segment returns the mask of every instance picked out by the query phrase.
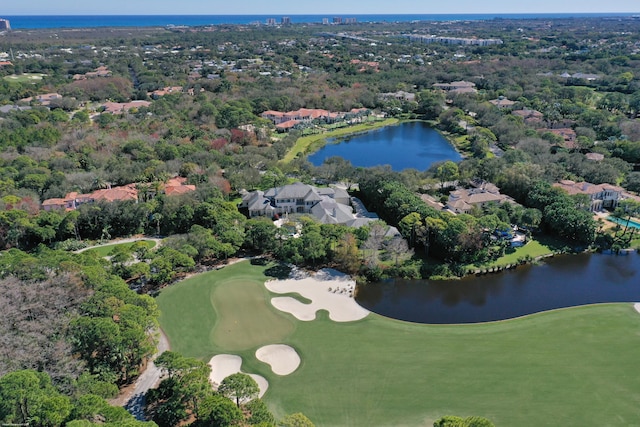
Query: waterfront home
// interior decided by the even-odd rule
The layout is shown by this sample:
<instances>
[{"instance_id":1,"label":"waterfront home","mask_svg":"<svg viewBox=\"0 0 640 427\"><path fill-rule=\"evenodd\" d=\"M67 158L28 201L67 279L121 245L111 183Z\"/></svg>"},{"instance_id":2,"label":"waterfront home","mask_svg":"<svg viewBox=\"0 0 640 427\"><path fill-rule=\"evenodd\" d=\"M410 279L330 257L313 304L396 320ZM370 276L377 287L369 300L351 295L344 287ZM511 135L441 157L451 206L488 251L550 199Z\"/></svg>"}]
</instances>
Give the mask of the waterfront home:
<instances>
[{"instance_id":1,"label":"waterfront home","mask_svg":"<svg viewBox=\"0 0 640 427\"><path fill-rule=\"evenodd\" d=\"M580 194L584 194L589 196L591 201L590 205L588 209L593 212L601 211L604 209L615 209L621 200L629 196L625 191L624 188L610 184L594 184L586 182L577 182L570 180L562 180L552 185L555 187L561 188L571 195Z\"/></svg>"},{"instance_id":2,"label":"waterfront home","mask_svg":"<svg viewBox=\"0 0 640 427\"><path fill-rule=\"evenodd\" d=\"M368 212L359 200L351 198L345 189L337 187L317 187L299 182L292 184L261 191L244 192L239 208L246 209L250 218L260 217L275 218L283 217L292 214L307 214L324 224L343 224L354 228L358 228L380 219L375 213ZM396 227L388 227L385 235L392 236L400 235ZM355 206L356 214L351 204Z\"/></svg>"},{"instance_id":3,"label":"waterfront home","mask_svg":"<svg viewBox=\"0 0 640 427\"><path fill-rule=\"evenodd\" d=\"M463 213L468 213L475 207L482 208L490 203L517 203L510 197L500 193L499 188L493 184L482 180L476 180L472 182L473 188L455 190L450 193L445 208L456 214Z\"/></svg>"},{"instance_id":4,"label":"waterfront home","mask_svg":"<svg viewBox=\"0 0 640 427\"><path fill-rule=\"evenodd\" d=\"M333 112L322 109L312 109L303 108L293 111L283 112L272 110L268 110L261 113L261 117L274 123L277 129L283 131L288 130L299 124L306 125L312 124L315 121L321 121L327 123L334 123L340 121L353 121L364 115L368 114L369 110L365 108L354 108L347 112Z\"/></svg>"}]
</instances>

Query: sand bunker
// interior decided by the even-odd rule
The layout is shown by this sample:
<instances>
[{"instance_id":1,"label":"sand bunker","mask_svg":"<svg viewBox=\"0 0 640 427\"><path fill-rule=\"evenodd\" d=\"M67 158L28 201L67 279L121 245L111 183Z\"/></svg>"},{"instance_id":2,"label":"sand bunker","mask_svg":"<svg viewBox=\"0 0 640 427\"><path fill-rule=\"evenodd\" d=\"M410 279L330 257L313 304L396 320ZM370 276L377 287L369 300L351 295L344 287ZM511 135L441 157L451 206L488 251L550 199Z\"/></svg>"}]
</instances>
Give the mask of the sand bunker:
<instances>
[{"instance_id":1,"label":"sand bunker","mask_svg":"<svg viewBox=\"0 0 640 427\"><path fill-rule=\"evenodd\" d=\"M209 363L212 369L210 376L210 380L212 383L214 388L217 389L222 380L228 376L241 371L242 359L240 356L227 354L222 354L212 357ZM248 374L254 379L260 388L259 397L263 396L267 390L269 385L267 380L261 376L253 374Z\"/></svg>"},{"instance_id":2,"label":"sand bunker","mask_svg":"<svg viewBox=\"0 0 640 427\"><path fill-rule=\"evenodd\" d=\"M315 319L317 310L325 310L329 312L329 319L338 322L346 322L360 320L368 315L369 311L358 305L352 297L355 286L355 282L348 276L333 269L324 269L312 276L298 271L294 272L291 279L267 281L264 285L273 293L297 293L307 299L312 300L311 304L305 304L291 297L276 297L271 300L272 305L279 310L289 313L301 321L310 321Z\"/></svg>"},{"instance_id":3,"label":"sand bunker","mask_svg":"<svg viewBox=\"0 0 640 427\"><path fill-rule=\"evenodd\" d=\"M256 352L256 358L261 361L270 365L273 372L278 375L288 375L294 372L300 364L301 360L295 349L287 345L278 344L276 345L269 345L259 348Z\"/></svg>"}]
</instances>

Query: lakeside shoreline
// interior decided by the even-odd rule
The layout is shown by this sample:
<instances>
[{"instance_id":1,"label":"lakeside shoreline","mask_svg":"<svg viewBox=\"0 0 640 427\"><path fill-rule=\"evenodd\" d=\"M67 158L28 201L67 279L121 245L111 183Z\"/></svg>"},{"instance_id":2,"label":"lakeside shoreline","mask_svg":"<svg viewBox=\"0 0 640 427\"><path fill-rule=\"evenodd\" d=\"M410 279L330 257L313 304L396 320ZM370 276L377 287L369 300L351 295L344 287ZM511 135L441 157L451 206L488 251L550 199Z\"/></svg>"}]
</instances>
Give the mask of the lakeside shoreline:
<instances>
[{"instance_id":1,"label":"lakeside shoreline","mask_svg":"<svg viewBox=\"0 0 640 427\"><path fill-rule=\"evenodd\" d=\"M354 126L349 126L329 131L319 134L314 134L300 137L293 146L280 161L281 163L288 164L300 155L308 155L318 150L327 144L327 139L344 136L345 137L377 129L402 123L402 120L394 118L388 118L380 121L361 123Z\"/></svg>"},{"instance_id":2,"label":"lakeside shoreline","mask_svg":"<svg viewBox=\"0 0 640 427\"><path fill-rule=\"evenodd\" d=\"M307 156L312 155L329 144L338 144L349 138L366 134L372 131L381 129L392 126L397 126L408 123L423 123L429 126L429 128L438 133L455 151L460 156L460 160L468 159L469 153L461 149L460 145L456 141L450 134L444 133L435 128L433 121L414 119L386 118L380 121L368 122L336 129L325 132L324 133L301 136L292 147L280 161L283 164L288 164L296 158L302 155ZM328 141L331 139L335 141Z\"/></svg>"}]
</instances>

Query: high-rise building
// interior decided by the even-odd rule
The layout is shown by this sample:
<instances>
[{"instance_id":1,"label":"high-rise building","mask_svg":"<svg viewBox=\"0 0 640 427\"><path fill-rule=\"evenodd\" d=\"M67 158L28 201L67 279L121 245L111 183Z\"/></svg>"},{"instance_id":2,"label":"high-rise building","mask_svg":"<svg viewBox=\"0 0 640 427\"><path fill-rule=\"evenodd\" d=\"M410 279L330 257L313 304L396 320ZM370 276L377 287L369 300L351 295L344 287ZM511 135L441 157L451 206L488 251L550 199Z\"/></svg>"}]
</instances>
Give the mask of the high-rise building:
<instances>
[{"instance_id":1,"label":"high-rise building","mask_svg":"<svg viewBox=\"0 0 640 427\"><path fill-rule=\"evenodd\" d=\"M283 18L282 16L281 23L283 25L287 25L291 24L291 22L290 17L286 16L284 16Z\"/></svg>"},{"instance_id":2,"label":"high-rise building","mask_svg":"<svg viewBox=\"0 0 640 427\"><path fill-rule=\"evenodd\" d=\"M9 30L11 29L10 25L10 21L6 19L0 19L0 31Z\"/></svg>"},{"instance_id":3,"label":"high-rise building","mask_svg":"<svg viewBox=\"0 0 640 427\"><path fill-rule=\"evenodd\" d=\"M333 17L333 24L342 24L342 17Z\"/></svg>"},{"instance_id":4,"label":"high-rise building","mask_svg":"<svg viewBox=\"0 0 640 427\"><path fill-rule=\"evenodd\" d=\"M271 26L275 26L276 24L276 19L274 18L267 18L266 23L266 25Z\"/></svg>"}]
</instances>

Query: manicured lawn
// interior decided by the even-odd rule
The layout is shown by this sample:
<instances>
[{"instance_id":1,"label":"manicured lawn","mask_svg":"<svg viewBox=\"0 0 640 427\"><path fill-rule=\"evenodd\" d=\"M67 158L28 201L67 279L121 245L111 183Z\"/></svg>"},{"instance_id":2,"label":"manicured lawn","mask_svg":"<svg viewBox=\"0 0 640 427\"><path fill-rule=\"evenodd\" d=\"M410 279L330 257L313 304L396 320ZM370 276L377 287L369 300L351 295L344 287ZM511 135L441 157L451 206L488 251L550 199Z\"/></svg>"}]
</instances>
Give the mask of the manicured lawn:
<instances>
[{"instance_id":1,"label":"manicured lawn","mask_svg":"<svg viewBox=\"0 0 640 427\"><path fill-rule=\"evenodd\" d=\"M26 73L19 75L13 75L5 76L5 80L10 81L22 83L41 81L46 74L34 73Z\"/></svg>"},{"instance_id":2,"label":"manicured lawn","mask_svg":"<svg viewBox=\"0 0 640 427\"><path fill-rule=\"evenodd\" d=\"M561 310L503 322L475 325L422 325L392 320L373 314L358 322L338 323L330 321L324 312L313 322L298 322L290 315L274 312L270 306L259 301L270 296L264 288L247 282L262 283L264 268L245 262L199 276L164 290L157 299L162 312L160 321L174 350L206 360L217 352L229 352L243 356L243 370L265 376L271 385L264 399L276 415L302 411L318 426L429 426L438 417L447 414L487 416L498 426L605 426L638 425L640 418L640 376L635 372L640 351L640 316L630 304L609 304ZM275 376L266 365L256 360L252 353L264 343L289 343L302 357L302 365L290 376ZM242 345L254 345L251 349L236 351L226 346L240 346L235 337L230 341L214 332L221 324L230 325L223 315L252 326L257 320L274 328L270 337L248 339ZM233 306L223 311L214 311L220 304Z\"/></svg>"},{"instance_id":3,"label":"manicured lawn","mask_svg":"<svg viewBox=\"0 0 640 427\"><path fill-rule=\"evenodd\" d=\"M157 299L161 312L160 321L163 329L169 338L172 349L187 355L208 360L214 355L222 352L233 351L240 355L248 354L252 356L255 349L268 344L280 343L293 333L297 323L292 317L273 308L269 302L269 293L263 285L266 277L263 273L267 266L253 266L247 262L227 266L220 270L198 275L163 290Z\"/></svg>"},{"instance_id":4,"label":"manicured lawn","mask_svg":"<svg viewBox=\"0 0 640 427\"><path fill-rule=\"evenodd\" d=\"M375 122L369 122L352 126L341 128L318 135L310 135L299 138L296 143L286 155L282 161L284 163L288 163L294 159L300 153L305 153L313 145L322 145L326 139L339 137L355 133L364 132L386 126L392 125L398 123L398 120L393 118Z\"/></svg>"},{"instance_id":5,"label":"manicured lawn","mask_svg":"<svg viewBox=\"0 0 640 427\"><path fill-rule=\"evenodd\" d=\"M212 342L223 348L236 351L250 349L254 349L258 346L275 343L288 337L295 329L294 322L272 307L264 295L264 286L260 281L252 280L246 280L242 277L233 277L225 280L211 292L211 303L217 315L217 321L212 331Z\"/></svg>"},{"instance_id":6,"label":"manicured lawn","mask_svg":"<svg viewBox=\"0 0 640 427\"><path fill-rule=\"evenodd\" d=\"M532 258L548 255L553 253L553 249L549 246L537 240L530 240L527 244L521 247L511 249L512 252L507 251L505 255L490 263L484 264L480 266L470 266L471 269L478 268L487 268L501 266L505 266L518 263L519 260L528 256Z\"/></svg>"},{"instance_id":7,"label":"manicured lawn","mask_svg":"<svg viewBox=\"0 0 640 427\"><path fill-rule=\"evenodd\" d=\"M138 242L128 242L130 243L111 244L105 245L90 249L85 252L90 253L94 253L101 257L105 257L110 255L113 249L118 246L124 245L130 247ZM156 246L156 242L152 240L140 240L150 249Z\"/></svg>"}]
</instances>

